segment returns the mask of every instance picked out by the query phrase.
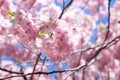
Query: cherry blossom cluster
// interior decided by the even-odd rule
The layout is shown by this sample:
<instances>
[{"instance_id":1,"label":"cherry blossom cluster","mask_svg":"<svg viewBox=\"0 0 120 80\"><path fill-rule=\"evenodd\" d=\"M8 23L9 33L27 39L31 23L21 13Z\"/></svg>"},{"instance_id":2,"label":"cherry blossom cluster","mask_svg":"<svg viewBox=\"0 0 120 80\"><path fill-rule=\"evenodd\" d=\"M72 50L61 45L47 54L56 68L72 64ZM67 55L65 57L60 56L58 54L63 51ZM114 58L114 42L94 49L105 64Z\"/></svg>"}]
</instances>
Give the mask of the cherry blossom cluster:
<instances>
[{"instance_id":1,"label":"cherry blossom cluster","mask_svg":"<svg viewBox=\"0 0 120 80\"><path fill-rule=\"evenodd\" d=\"M118 23L120 19L120 1L118 0L115 1L114 5L112 5L111 0L72 0L72 4L65 8L67 0L1 0L0 3L0 58L7 57L14 59L16 61L26 63L24 62L30 61L37 62L37 58L40 53L44 53L48 59L57 64L65 62L70 66L73 70L79 70L75 73L74 71L75 80L84 80L84 79L84 75L88 77L85 80L97 80L98 78L102 78L102 80L119 80L120 76L120 58L119 54L120 42L120 24ZM31 78L37 80L38 75L31 75L34 77L30 77L29 74L35 71L39 71L39 67L44 69L40 71L47 71L48 66L35 65L33 63L30 68L24 69L23 73L12 72L17 74L21 74L23 78L13 78L16 80L26 78L23 74L26 74L27 78ZM3 78L10 74L5 70L1 68L1 66L9 66L6 64L13 64L8 62L6 62L1 60L0 65L1 63L0 69L0 78ZM14 65L7 67L8 70L19 71L21 70ZM39 80L51 80L49 76L44 75L40 75ZM60 5L62 2L63 6L62 8L54 2L57 1ZM63 80L65 77L63 72L60 76ZM83 69L80 70L79 66L85 64ZM68 80L72 80L72 76L68 76ZM93 43L92 41L95 37L95 41ZM42 73L45 74L51 74L49 73ZM12 76L17 76L13 74ZM80 72L83 70L83 73ZM96 29L96 33L94 33L95 31ZM14 69L11 68L14 67ZM70 72L65 72L68 73Z\"/></svg>"}]
</instances>

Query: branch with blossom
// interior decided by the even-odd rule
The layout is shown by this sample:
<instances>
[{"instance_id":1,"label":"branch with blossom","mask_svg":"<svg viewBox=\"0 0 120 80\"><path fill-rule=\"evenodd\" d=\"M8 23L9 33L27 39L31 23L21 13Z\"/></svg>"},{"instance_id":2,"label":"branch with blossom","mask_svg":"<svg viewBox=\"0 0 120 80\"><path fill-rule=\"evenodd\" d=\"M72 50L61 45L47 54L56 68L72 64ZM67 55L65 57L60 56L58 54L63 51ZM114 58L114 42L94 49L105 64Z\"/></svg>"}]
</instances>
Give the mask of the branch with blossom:
<instances>
[{"instance_id":1,"label":"branch with blossom","mask_svg":"<svg viewBox=\"0 0 120 80\"><path fill-rule=\"evenodd\" d=\"M110 79L115 80L119 79L120 63L119 64L120 58L119 54L120 42L120 32L119 17L120 17L119 13L119 9L120 1L115 1L113 5L111 0L106 1L102 0L98 1L90 0L53 0L55 1L49 0L16 0L18 1L10 0L1 0L0 3L0 19L1 17L0 24L0 64L0 80L8 80L6 79L15 80L54 80L52 79L61 80L79 80L94 79L96 80L100 78L110 80ZM4 58L11 59L6 61ZM51 77L52 74L56 75ZM63 5L59 7L59 4ZM66 64L66 66L63 65Z\"/></svg>"}]
</instances>

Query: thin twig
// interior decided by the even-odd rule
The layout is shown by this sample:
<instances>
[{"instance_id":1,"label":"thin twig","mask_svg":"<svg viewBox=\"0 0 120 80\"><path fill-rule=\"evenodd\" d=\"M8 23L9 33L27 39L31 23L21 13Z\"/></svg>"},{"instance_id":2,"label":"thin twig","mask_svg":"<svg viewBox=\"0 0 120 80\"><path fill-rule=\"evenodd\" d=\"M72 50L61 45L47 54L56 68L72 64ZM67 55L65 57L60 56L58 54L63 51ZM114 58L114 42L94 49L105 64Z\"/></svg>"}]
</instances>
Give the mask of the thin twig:
<instances>
[{"instance_id":1,"label":"thin twig","mask_svg":"<svg viewBox=\"0 0 120 80\"><path fill-rule=\"evenodd\" d=\"M110 46L118 42L119 40L120 42L120 36L118 36L112 40L111 41L100 44L93 47L84 48L70 53L72 54L76 54L76 53L88 51L92 49L100 48L101 46L105 46L106 45Z\"/></svg>"},{"instance_id":2,"label":"thin twig","mask_svg":"<svg viewBox=\"0 0 120 80\"><path fill-rule=\"evenodd\" d=\"M37 57L34 67L32 72L33 74L35 70L37 65L40 58L41 52ZM33 75L32 73L30 80L32 80L33 76Z\"/></svg>"},{"instance_id":3,"label":"thin twig","mask_svg":"<svg viewBox=\"0 0 120 80\"><path fill-rule=\"evenodd\" d=\"M95 52L95 54L91 57L90 58L89 57L87 61L89 63L91 60L94 59L96 56L99 55L100 52L102 51L103 49L107 48L109 46L110 47L110 44L111 46L113 45L112 43L114 43L115 44L117 40L117 42L120 41L120 36L119 36L110 41L109 43L107 43L106 45L103 45L100 48L98 48L98 50ZM115 43L114 42L115 42ZM111 44L112 44L112 45Z\"/></svg>"},{"instance_id":4,"label":"thin twig","mask_svg":"<svg viewBox=\"0 0 120 80\"><path fill-rule=\"evenodd\" d=\"M105 38L103 42L105 42L107 39L109 35L109 34L110 30L109 32L110 26L110 17L111 15L110 10L110 6L111 0L108 0L108 23L107 30Z\"/></svg>"},{"instance_id":5,"label":"thin twig","mask_svg":"<svg viewBox=\"0 0 120 80\"><path fill-rule=\"evenodd\" d=\"M77 70L73 71L66 76L63 80L67 80L68 77L76 72L76 71Z\"/></svg>"},{"instance_id":6,"label":"thin twig","mask_svg":"<svg viewBox=\"0 0 120 80\"><path fill-rule=\"evenodd\" d=\"M0 70L7 72L13 74L11 73L18 74L22 74L24 73L20 72L10 70L0 67Z\"/></svg>"},{"instance_id":7,"label":"thin twig","mask_svg":"<svg viewBox=\"0 0 120 80\"><path fill-rule=\"evenodd\" d=\"M63 9L58 19L62 19L61 18L65 11L69 8L73 1L74 0L71 0L65 7L65 1L63 0Z\"/></svg>"},{"instance_id":8,"label":"thin twig","mask_svg":"<svg viewBox=\"0 0 120 80\"><path fill-rule=\"evenodd\" d=\"M40 71L42 71L46 60L47 59L45 55L45 58L43 59L43 63L42 63ZM40 73L38 77L38 80L41 75Z\"/></svg>"},{"instance_id":9,"label":"thin twig","mask_svg":"<svg viewBox=\"0 0 120 80\"><path fill-rule=\"evenodd\" d=\"M23 74L23 79L26 80L28 80L26 76L25 77L24 72L22 68L21 69L22 74L23 72L22 76Z\"/></svg>"}]
</instances>

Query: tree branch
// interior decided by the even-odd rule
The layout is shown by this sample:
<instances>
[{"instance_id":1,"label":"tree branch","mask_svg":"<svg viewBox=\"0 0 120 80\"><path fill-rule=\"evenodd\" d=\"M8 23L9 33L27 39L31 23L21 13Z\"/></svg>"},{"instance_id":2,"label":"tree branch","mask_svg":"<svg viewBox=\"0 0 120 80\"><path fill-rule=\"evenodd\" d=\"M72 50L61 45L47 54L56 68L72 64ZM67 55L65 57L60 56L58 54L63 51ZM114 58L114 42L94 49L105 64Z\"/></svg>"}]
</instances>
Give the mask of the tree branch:
<instances>
[{"instance_id":1,"label":"tree branch","mask_svg":"<svg viewBox=\"0 0 120 80\"><path fill-rule=\"evenodd\" d=\"M34 67L32 73L35 73L34 72L36 67L40 58L41 52L37 57ZM33 76L33 74L32 74L30 80L32 80Z\"/></svg>"},{"instance_id":2,"label":"tree branch","mask_svg":"<svg viewBox=\"0 0 120 80\"><path fill-rule=\"evenodd\" d=\"M69 8L73 1L74 0L71 0L65 7L65 1L63 0L63 9L58 19L62 19L61 18L65 11L66 10Z\"/></svg>"},{"instance_id":3,"label":"tree branch","mask_svg":"<svg viewBox=\"0 0 120 80\"><path fill-rule=\"evenodd\" d=\"M104 40L103 43L106 41L109 35L109 34L110 30L109 32L110 26L110 17L111 15L110 10L110 6L111 0L108 0L108 23L106 35Z\"/></svg>"}]
</instances>

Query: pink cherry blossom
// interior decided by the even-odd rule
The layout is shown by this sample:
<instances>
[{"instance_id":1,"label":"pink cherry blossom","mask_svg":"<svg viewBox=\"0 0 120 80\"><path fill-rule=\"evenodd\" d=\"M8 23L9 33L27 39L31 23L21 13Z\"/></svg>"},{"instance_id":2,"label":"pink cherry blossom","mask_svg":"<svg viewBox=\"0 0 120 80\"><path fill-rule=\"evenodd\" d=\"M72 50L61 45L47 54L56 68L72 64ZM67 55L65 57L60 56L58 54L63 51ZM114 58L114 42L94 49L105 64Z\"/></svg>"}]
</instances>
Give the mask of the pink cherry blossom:
<instances>
[{"instance_id":1,"label":"pink cherry blossom","mask_svg":"<svg viewBox=\"0 0 120 80\"><path fill-rule=\"evenodd\" d=\"M67 0L1 0L0 3L0 79L3 80L7 79L10 80L28 80L26 79L33 80L58 80L56 79L63 80L100 80L98 79L107 80L119 80L120 76L120 58L119 54L120 42L120 2L119 0L115 0L115 4L112 4L111 0L69 0L67 3ZM51 65L58 65L51 68L54 70L56 71L50 71ZM96 40L92 43L91 37L95 37ZM55 78L50 76L48 76L55 73ZM10 61L4 60L4 58L10 58ZM70 69L63 68L69 66ZM96 34L94 30L94 29L97 29ZM64 62L67 66L63 66ZM58 6L58 3L63 5ZM109 19L103 19L107 17Z\"/></svg>"}]
</instances>

